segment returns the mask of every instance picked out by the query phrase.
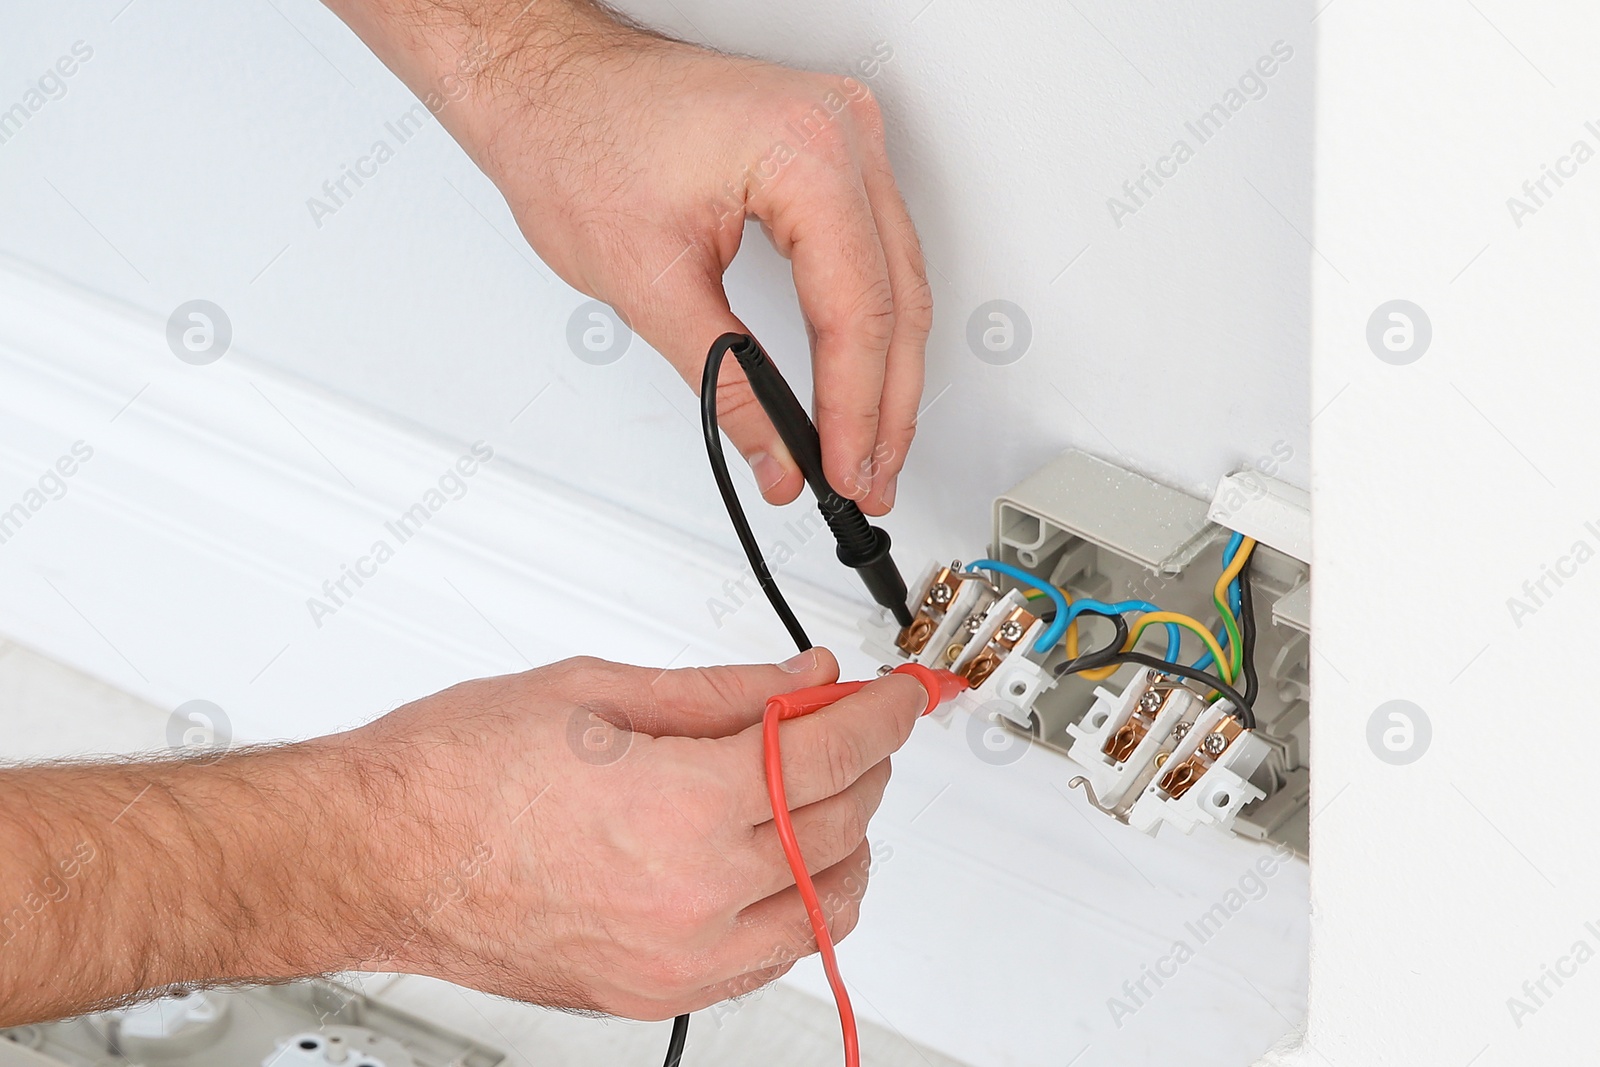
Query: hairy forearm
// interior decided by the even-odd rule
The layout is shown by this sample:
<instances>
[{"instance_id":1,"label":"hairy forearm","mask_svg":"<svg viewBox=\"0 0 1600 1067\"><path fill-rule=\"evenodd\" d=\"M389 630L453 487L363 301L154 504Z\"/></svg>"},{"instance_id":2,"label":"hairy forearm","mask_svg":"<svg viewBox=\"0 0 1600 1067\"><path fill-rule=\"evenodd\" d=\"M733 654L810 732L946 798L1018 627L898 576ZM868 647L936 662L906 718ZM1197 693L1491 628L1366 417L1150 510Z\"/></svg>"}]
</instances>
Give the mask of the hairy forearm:
<instances>
[{"instance_id":1,"label":"hairy forearm","mask_svg":"<svg viewBox=\"0 0 1600 1067\"><path fill-rule=\"evenodd\" d=\"M492 172L491 148L504 122L578 121L582 116L563 116L559 86L564 79L593 76L584 59L602 54L625 39L635 43L653 35L594 0L323 0L419 98L483 169Z\"/></svg>"},{"instance_id":2,"label":"hairy forearm","mask_svg":"<svg viewBox=\"0 0 1600 1067\"><path fill-rule=\"evenodd\" d=\"M340 738L238 753L210 762L84 763L12 768L0 772L0 1026L60 1017L170 986L287 979L351 967L383 958L384 916L394 909L377 895L375 841L362 768L353 765Z\"/></svg>"}]
</instances>

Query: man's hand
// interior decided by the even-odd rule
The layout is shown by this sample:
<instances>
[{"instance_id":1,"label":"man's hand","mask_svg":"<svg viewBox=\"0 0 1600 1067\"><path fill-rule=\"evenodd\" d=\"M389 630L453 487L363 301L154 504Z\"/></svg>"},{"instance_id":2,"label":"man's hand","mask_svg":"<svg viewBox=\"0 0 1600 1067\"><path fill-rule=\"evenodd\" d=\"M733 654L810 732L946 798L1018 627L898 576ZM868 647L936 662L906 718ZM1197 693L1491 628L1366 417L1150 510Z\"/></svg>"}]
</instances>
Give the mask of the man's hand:
<instances>
[{"instance_id":1,"label":"man's hand","mask_svg":"<svg viewBox=\"0 0 1600 1067\"><path fill-rule=\"evenodd\" d=\"M392 844L444 870L482 841L493 851L459 905L441 908L385 966L429 973L519 999L648 1019L666 1018L752 991L779 976L817 947L774 830L761 762L761 715L768 696L837 679L832 654L813 651L784 667L758 666L657 671L587 659L571 660L525 674L467 683L404 708L350 736L350 748L364 760L392 764L402 804ZM890 777L889 754L903 744L927 700L919 683L897 675L821 711L782 725L784 775L796 831L837 938L853 929L871 865L865 830Z\"/></svg>"},{"instance_id":2,"label":"man's hand","mask_svg":"<svg viewBox=\"0 0 1600 1067\"><path fill-rule=\"evenodd\" d=\"M211 760L25 767L0 772L0 900L17 904L0 916L0 1026L76 1014L140 992L176 985L286 979L346 969L387 969L429 974L518 999L658 1020L752 991L817 947L771 821L761 757L761 713L770 695L833 681L838 667L830 653L815 650L787 664L660 671L579 658L518 675L463 683L345 734ZM854 927L871 862L864 832L889 779L889 755L904 742L927 700L915 679L891 675L821 711L782 724L783 768L796 831L837 939Z\"/></svg>"},{"instance_id":3,"label":"man's hand","mask_svg":"<svg viewBox=\"0 0 1600 1067\"><path fill-rule=\"evenodd\" d=\"M695 386L710 342L726 330L747 331L729 309L721 278L739 248L746 218L758 218L777 249L791 260L800 304L812 340L816 414L829 480L871 515L887 512L915 429L932 304L919 245L885 153L882 120L871 94L858 79L807 73L685 45L626 24L588 0L326 0L423 100L500 188L531 245L571 286L608 303ZM718 399L721 424L747 459L767 499L784 504L800 493L801 476L734 366L728 365Z\"/></svg>"}]
</instances>

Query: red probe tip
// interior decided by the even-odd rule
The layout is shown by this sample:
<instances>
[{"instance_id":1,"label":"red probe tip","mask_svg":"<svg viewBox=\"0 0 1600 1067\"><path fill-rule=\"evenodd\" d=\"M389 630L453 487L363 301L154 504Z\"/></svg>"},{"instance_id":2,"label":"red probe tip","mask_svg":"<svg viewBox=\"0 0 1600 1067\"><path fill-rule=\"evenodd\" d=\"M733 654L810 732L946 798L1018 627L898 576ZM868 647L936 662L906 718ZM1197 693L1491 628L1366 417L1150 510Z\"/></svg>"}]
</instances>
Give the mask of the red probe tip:
<instances>
[{"instance_id":1,"label":"red probe tip","mask_svg":"<svg viewBox=\"0 0 1600 1067\"><path fill-rule=\"evenodd\" d=\"M928 703L923 714L930 713L943 703L969 687L969 682L965 677L947 670L930 668L916 663L907 663L896 667L892 673L909 675L915 678L928 693Z\"/></svg>"}]
</instances>

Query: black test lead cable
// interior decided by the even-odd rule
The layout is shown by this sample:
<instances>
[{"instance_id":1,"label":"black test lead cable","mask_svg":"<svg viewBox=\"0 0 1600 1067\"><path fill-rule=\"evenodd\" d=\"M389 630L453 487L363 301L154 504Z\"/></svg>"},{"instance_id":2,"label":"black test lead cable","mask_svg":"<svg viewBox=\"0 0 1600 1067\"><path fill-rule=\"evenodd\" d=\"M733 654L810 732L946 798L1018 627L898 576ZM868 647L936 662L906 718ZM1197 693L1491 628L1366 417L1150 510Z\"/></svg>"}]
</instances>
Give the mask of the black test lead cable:
<instances>
[{"instance_id":1,"label":"black test lead cable","mask_svg":"<svg viewBox=\"0 0 1600 1067\"><path fill-rule=\"evenodd\" d=\"M686 1042L690 1015L686 1014L675 1016L664 1067L680 1067L684 1052Z\"/></svg>"},{"instance_id":2,"label":"black test lead cable","mask_svg":"<svg viewBox=\"0 0 1600 1067\"><path fill-rule=\"evenodd\" d=\"M722 444L716 409L716 390L721 363L727 351L740 340L749 340L742 335L730 333L719 337L708 352L701 385L701 404L702 426L712 474L738 539L760 587L800 651L810 650L813 645L773 578L740 502L729 471ZM680 1067L686 1044L690 1015L686 1013L675 1016L663 1067Z\"/></svg>"},{"instance_id":3,"label":"black test lead cable","mask_svg":"<svg viewBox=\"0 0 1600 1067\"><path fill-rule=\"evenodd\" d=\"M702 426L711 470L734 530L760 587L801 652L814 646L773 578L732 482L723 448L716 407L717 386L724 357L731 351L744 371L752 391L774 425L818 501L819 509L836 539L838 560L858 571L875 601L890 610L902 628L912 622L905 583L891 557L889 534L871 525L856 504L834 491L823 473L819 435L808 415L761 346L749 335L731 332L719 336L708 351L700 391ZM675 1016L664 1067L680 1067L687 1037L689 1014Z\"/></svg>"},{"instance_id":4,"label":"black test lead cable","mask_svg":"<svg viewBox=\"0 0 1600 1067\"><path fill-rule=\"evenodd\" d=\"M742 344L755 345L754 340L746 335L728 332L716 339L707 355L701 386L702 427L712 474L740 543L761 588L800 651L806 651L813 647L800 622L776 585L740 502L727 465L717 419L716 394L721 364L727 352Z\"/></svg>"}]
</instances>

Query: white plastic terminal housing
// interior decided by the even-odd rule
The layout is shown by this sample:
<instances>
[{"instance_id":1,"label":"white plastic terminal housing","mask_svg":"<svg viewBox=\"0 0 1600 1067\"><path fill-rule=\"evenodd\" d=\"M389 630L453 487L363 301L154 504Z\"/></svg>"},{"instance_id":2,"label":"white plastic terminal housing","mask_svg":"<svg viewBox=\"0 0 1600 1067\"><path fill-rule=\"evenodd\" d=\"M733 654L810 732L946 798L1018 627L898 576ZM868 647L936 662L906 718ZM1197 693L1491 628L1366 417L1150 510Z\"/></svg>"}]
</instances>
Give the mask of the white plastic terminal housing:
<instances>
[{"instance_id":1,"label":"white plastic terminal housing","mask_svg":"<svg viewBox=\"0 0 1600 1067\"><path fill-rule=\"evenodd\" d=\"M936 711L935 717L946 720L956 708L992 718L998 715L1025 729L1029 726L1029 710L1040 695L1057 684L1041 665L1044 657L1032 651L1048 625L1032 612L1028 599L1016 589L1001 594L982 576L954 566L929 568L917 589L926 590L913 626L931 624L931 633L914 653L896 642L900 631L886 615L868 621L866 648L887 661L907 658L922 665L953 670L976 684Z\"/></svg>"},{"instance_id":2,"label":"white plastic terminal housing","mask_svg":"<svg viewBox=\"0 0 1600 1067\"><path fill-rule=\"evenodd\" d=\"M948 598L940 597L935 588L943 571L961 571L958 565L947 568L931 563L912 588L921 593L923 601L912 606L919 617L926 616L935 621L934 629L920 650L911 652L897 645L898 627L886 613L867 620L865 646L868 651L887 662L907 660L926 666L945 666L943 655L970 618L983 615L1000 595L991 585L976 575L970 576L976 580L944 583L952 592Z\"/></svg>"},{"instance_id":3,"label":"white plastic terminal housing","mask_svg":"<svg viewBox=\"0 0 1600 1067\"><path fill-rule=\"evenodd\" d=\"M1040 664L1030 658L1030 652L1047 626L1037 618L1024 628L1010 649L998 653L1002 657L977 686L963 692L957 699L957 705L971 711L981 707L998 712L1020 725L1027 726L1027 711L1039 694L1055 684L1053 679L1046 677ZM976 629L948 668L960 673L968 673L978 657L991 647L1005 622L1019 608L1026 609L1027 601L1023 595L1013 589L994 602L983 615Z\"/></svg>"},{"instance_id":4,"label":"white plastic terminal housing","mask_svg":"<svg viewBox=\"0 0 1600 1067\"><path fill-rule=\"evenodd\" d=\"M1175 797L1176 788L1163 788L1168 776L1161 774L1148 783L1128 814L1128 824L1154 836L1161 823L1170 823L1187 835L1203 823L1224 830L1230 829L1236 816L1247 803L1264 798L1265 793L1249 781L1269 753L1269 745L1252 730L1243 730L1229 740L1219 729L1232 711L1226 700L1209 706L1173 749L1163 768L1179 768L1192 759L1205 769ZM1201 747L1215 739L1221 751L1209 760Z\"/></svg>"},{"instance_id":5,"label":"white plastic terminal housing","mask_svg":"<svg viewBox=\"0 0 1600 1067\"><path fill-rule=\"evenodd\" d=\"M1164 822L1187 834L1203 823L1227 831L1243 806L1266 795L1249 781L1270 750L1268 744L1239 724L1227 699L1207 705L1197 686L1145 669L1120 694L1097 688L1097 699L1082 722L1066 727L1073 740L1067 755L1083 769L1093 803L1152 837Z\"/></svg>"},{"instance_id":6,"label":"white plastic terminal housing","mask_svg":"<svg viewBox=\"0 0 1600 1067\"><path fill-rule=\"evenodd\" d=\"M1192 723L1205 706L1198 693L1146 670L1120 694L1098 687L1094 704L1081 722L1067 725L1067 732L1073 739L1067 755L1082 767L1099 806L1114 811L1129 793L1137 797L1139 788L1155 773L1157 755L1172 751L1172 733L1180 721Z\"/></svg>"}]
</instances>

